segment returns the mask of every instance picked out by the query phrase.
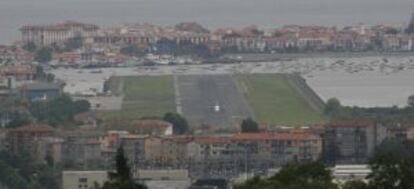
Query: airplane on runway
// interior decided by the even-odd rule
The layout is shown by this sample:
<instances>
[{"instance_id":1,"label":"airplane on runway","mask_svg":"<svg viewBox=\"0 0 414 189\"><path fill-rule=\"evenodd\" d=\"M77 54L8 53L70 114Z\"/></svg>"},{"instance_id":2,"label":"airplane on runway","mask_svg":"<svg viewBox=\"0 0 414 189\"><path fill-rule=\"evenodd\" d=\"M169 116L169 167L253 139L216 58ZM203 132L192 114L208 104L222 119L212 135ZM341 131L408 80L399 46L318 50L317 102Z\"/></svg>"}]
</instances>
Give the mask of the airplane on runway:
<instances>
[{"instance_id":1,"label":"airplane on runway","mask_svg":"<svg viewBox=\"0 0 414 189\"><path fill-rule=\"evenodd\" d=\"M223 111L222 110L221 105L220 107L219 103L217 103L213 106L211 106L212 110L216 113Z\"/></svg>"}]
</instances>

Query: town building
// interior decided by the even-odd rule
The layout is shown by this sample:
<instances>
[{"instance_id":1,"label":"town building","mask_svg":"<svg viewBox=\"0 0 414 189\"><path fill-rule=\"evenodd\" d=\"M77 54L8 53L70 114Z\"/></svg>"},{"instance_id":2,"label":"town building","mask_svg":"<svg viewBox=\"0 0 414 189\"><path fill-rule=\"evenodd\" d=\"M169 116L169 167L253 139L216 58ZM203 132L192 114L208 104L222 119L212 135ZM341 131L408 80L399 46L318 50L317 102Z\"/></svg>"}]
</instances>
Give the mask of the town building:
<instances>
[{"instance_id":1,"label":"town building","mask_svg":"<svg viewBox=\"0 0 414 189\"><path fill-rule=\"evenodd\" d=\"M9 151L14 154L18 154L22 153L27 152L30 154L37 154L37 152L36 145L38 140L41 140L46 138L53 137L54 133L54 129L47 125L39 124L31 124L33 125L28 125L13 129L9 129L7 132L6 136L6 140L8 144Z\"/></svg>"},{"instance_id":2,"label":"town building","mask_svg":"<svg viewBox=\"0 0 414 189\"><path fill-rule=\"evenodd\" d=\"M102 140L102 147L105 148L116 148L120 146L120 139L121 137L130 135L131 134L127 131L119 130L110 130L105 133L105 135Z\"/></svg>"},{"instance_id":3,"label":"town building","mask_svg":"<svg viewBox=\"0 0 414 189\"><path fill-rule=\"evenodd\" d=\"M153 136L146 139L145 144L145 158L146 160L152 162L163 162L164 159L162 145L162 138L157 136Z\"/></svg>"},{"instance_id":4,"label":"town building","mask_svg":"<svg viewBox=\"0 0 414 189\"><path fill-rule=\"evenodd\" d=\"M17 81L29 81L33 80L36 72L35 66L28 64L10 64L6 65L0 65L0 78L12 78Z\"/></svg>"},{"instance_id":5,"label":"town building","mask_svg":"<svg viewBox=\"0 0 414 189\"><path fill-rule=\"evenodd\" d=\"M406 33L414 34L414 13L413 13L410 21L408 26L406 30Z\"/></svg>"},{"instance_id":6,"label":"town building","mask_svg":"<svg viewBox=\"0 0 414 189\"><path fill-rule=\"evenodd\" d=\"M275 165L282 165L291 161L314 161L318 159L322 150L322 139L318 136L313 134L302 132L304 133L240 133L233 136L231 141L236 143L238 147L238 153L243 154L249 158L256 160L268 161Z\"/></svg>"},{"instance_id":7,"label":"town building","mask_svg":"<svg viewBox=\"0 0 414 189\"><path fill-rule=\"evenodd\" d=\"M63 160L62 154L63 139L55 137L46 137L42 138L36 139L34 143L36 152L35 157L35 159L43 161L50 160L52 160L54 164L55 163L61 163Z\"/></svg>"},{"instance_id":8,"label":"town building","mask_svg":"<svg viewBox=\"0 0 414 189\"><path fill-rule=\"evenodd\" d=\"M34 56L30 53L21 48L9 46L1 46L0 44L0 65L3 64L25 64L30 63L34 60Z\"/></svg>"},{"instance_id":9,"label":"town building","mask_svg":"<svg viewBox=\"0 0 414 189\"><path fill-rule=\"evenodd\" d=\"M148 189L173 189L182 188L184 189L189 187L191 183L191 180L188 169L137 169L134 173L134 177L147 186Z\"/></svg>"},{"instance_id":10,"label":"town building","mask_svg":"<svg viewBox=\"0 0 414 189\"><path fill-rule=\"evenodd\" d=\"M219 29L214 33L221 36L221 49L230 52L264 52L266 49L266 41L262 33L257 27L253 26L251 27L247 27L239 30L231 29Z\"/></svg>"},{"instance_id":11,"label":"town building","mask_svg":"<svg viewBox=\"0 0 414 189\"><path fill-rule=\"evenodd\" d=\"M63 171L62 174L62 189L87 189L94 188L95 184L97 184L101 187L108 179L108 172L106 171Z\"/></svg>"},{"instance_id":12,"label":"town building","mask_svg":"<svg viewBox=\"0 0 414 189\"><path fill-rule=\"evenodd\" d=\"M7 134L7 130L2 128L0 128L0 151L6 150L8 147L6 139L8 138L6 138Z\"/></svg>"},{"instance_id":13,"label":"town building","mask_svg":"<svg viewBox=\"0 0 414 189\"><path fill-rule=\"evenodd\" d=\"M162 158L163 163L168 163L171 165L183 165L188 160L187 151L187 145L192 139L193 141L193 137L187 136L165 136L167 137L163 137L161 142L163 159Z\"/></svg>"},{"instance_id":14,"label":"town building","mask_svg":"<svg viewBox=\"0 0 414 189\"><path fill-rule=\"evenodd\" d=\"M354 165L336 165L336 166L332 168L332 174L334 178L334 179L337 183L342 184L346 183L348 181L358 180L365 181L366 177L372 172L369 166L365 164L356 164Z\"/></svg>"},{"instance_id":15,"label":"town building","mask_svg":"<svg viewBox=\"0 0 414 189\"><path fill-rule=\"evenodd\" d=\"M329 123L325 126L325 131L323 135L323 150L324 148L323 158L328 162L339 164L350 164L365 163L373 154L376 147L386 138L387 132L385 127L370 120L337 120Z\"/></svg>"},{"instance_id":16,"label":"town building","mask_svg":"<svg viewBox=\"0 0 414 189\"><path fill-rule=\"evenodd\" d=\"M128 159L133 165L138 165L143 162L145 161L145 139L148 137L145 135L134 135L130 134L128 135L120 136L119 141L120 141L120 145L123 147L125 155Z\"/></svg>"},{"instance_id":17,"label":"town building","mask_svg":"<svg viewBox=\"0 0 414 189\"><path fill-rule=\"evenodd\" d=\"M33 43L37 46L48 46L52 44L59 44L67 40L72 38L79 37L86 38L95 36L99 28L98 26L91 24L87 24L71 21L67 21L65 22L52 25L27 25L20 28L22 44Z\"/></svg>"},{"instance_id":18,"label":"town building","mask_svg":"<svg viewBox=\"0 0 414 189\"><path fill-rule=\"evenodd\" d=\"M408 124L395 123L391 123L383 126L386 128L386 137L390 139L392 139L403 142L410 140L410 136L412 131L414 131L412 126Z\"/></svg>"},{"instance_id":19,"label":"town building","mask_svg":"<svg viewBox=\"0 0 414 189\"><path fill-rule=\"evenodd\" d=\"M90 130L77 130L73 131L62 131L56 134L64 140L62 147L62 151L64 155L63 157L63 161L69 161L74 163L78 165L102 165L102 148L103 150L102 143L103 133L98 131Z\"/></svg>"},{"instance_id":20,"label":"town building","mask_svg":"<svg viewBox=\"0 0 414 189\"><path fill-rule=\"evenodd\" d=\"M46 100L56 98L62 95L62 88L59 84L55 83L50 83L40 82L38 83L29 83L22 86L20 88L19 93L20 91L20 96L31 101L42 100Z\"/></svg>"},{"instance_id":21,"label":"town building","mask_svg":"<svg viewBox=\"0 0 414 189\"><path fill-rule=\"evenodd\" d=\"M133 172L133 177L140 182L146 185L147 189L178 189L176 188L185 189L190 186L191 182L188 171L184 169L176 170L177 169L153 170L149 170L139 169ZM87 171L63 171L62 176L62 189L87 189L94 188L96 184L101 187L108 180L108 171L93 171L89 170Z\"/></svg>"},{"instance_id":22,"label":"town building","mask_svg":"<svg viewBox=\"0 0 414 189\"><path fill-rule=\"evenodd\" d=\"M187 146L188 150L188 156L194 161L204 161L211 160L224 159L228 160L232 158L235 153L234 143L232 144L230 136L198 136L200 137L195 137L193 141L189 142Z\"/></svg>"},{"instance_id":23,"label":"town building","mask_svg":"<svg viewBox=\"0 0 414 189\"><path fill-rule=\"evenodd\" d=\"M133 131L133 133L143 135L156 135L160 136L171 135L173 134L173 125L170 123L165 121L159 120L137 120L132 123Z\"/></svg>"},{"instance_id":24,"label":"town building","mask_svg":"<svg viewBox=\"0 0 414 189\"><path fill-rule=\"evenodd\" d=\"M387 34L389 35L384 35L382 41L382 49L386 51L411 51L413 48L414 42L412 36L404 34Z\"/></svg>"}]
</instances>

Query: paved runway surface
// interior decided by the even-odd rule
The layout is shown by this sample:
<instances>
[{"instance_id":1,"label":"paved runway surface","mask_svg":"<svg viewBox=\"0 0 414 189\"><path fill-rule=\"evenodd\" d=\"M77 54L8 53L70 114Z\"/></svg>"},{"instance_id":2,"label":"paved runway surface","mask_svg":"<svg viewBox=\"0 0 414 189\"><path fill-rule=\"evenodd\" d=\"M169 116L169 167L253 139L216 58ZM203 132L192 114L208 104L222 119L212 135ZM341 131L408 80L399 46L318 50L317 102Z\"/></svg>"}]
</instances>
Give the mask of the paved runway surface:
<instances>
[{"instance_id":1,"label":"paved runway surface","mask_svg":"<svg viewBox=\"0 0 414 189\"><path fill-rule=\"evenodd\" d=\"M254 118L254 115L243 94L240 90L237 82L232 75L181 75L177 77L178 85L183 114L189 121L194 126L208 125L220 128L230 127L233 129L237 128L239 123L244 119L250 117ZM219 106L219 111L215 111L215 106Z\"/></svg>"}]
</instances>

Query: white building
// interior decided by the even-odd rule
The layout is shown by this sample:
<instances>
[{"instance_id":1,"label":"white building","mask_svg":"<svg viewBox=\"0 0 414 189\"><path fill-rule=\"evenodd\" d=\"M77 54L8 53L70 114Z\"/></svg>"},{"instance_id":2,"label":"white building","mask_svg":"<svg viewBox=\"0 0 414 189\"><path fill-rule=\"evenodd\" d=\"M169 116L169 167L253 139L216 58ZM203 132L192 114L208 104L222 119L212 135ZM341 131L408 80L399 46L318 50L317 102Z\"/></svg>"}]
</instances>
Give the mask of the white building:
<instances>
[{"instance_id":1,"label":"white building","mask_svg":"<svg viewBox=\"0 0 414 189\"><path fill-rule=\"evenodd\" d=\"M86 24L77 22L69 21L65 21L67 22L51 25L30 25L24 26L20 29L22 38L22 42L25 44L31 42L35 43L38 46L46 46L50 45L54 43L59 43L63 42L67 40L78 36L86 38L95 36L99 28L98 26L91 24Z\"/></svg>"},{"instance_id":2,"label":"white building","mask_svg":"<svg viewBox=\"0 0 414 189\"><path fill-rule=\"evenodd\" d=\"M104 182L108 181L108 175L107 171L63 171L62 176L62 189L86 189L93 188L95 184L96 183L102 186Z\"/></svg>"},{"instance_id":3,"label":"white building","mask_svg":"<svg viewBox=\"0 0 414 189\"><path fill-rule=\"evenodd\" d=\"M344 183L351 180L360 180L365 181L366 177L372 172L368 165L362 164L360 165L336 165L333 169L332 167L332 172L335 180L339 183Z\"/></svg>"}]
</instances>

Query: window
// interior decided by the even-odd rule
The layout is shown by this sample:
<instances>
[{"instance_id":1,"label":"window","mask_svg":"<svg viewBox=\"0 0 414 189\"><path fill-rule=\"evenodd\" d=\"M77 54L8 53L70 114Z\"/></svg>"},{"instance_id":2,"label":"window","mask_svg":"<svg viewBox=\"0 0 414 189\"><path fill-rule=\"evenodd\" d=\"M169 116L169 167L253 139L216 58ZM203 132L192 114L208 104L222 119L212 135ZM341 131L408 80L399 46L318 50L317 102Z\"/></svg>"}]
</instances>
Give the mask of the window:
<instances>
[{"instance_id":1,"label":"window","mask_svg":"<svg viewBox=\"0 0 414 189\"><path fill-rule=\"evenodd\" d=\"M87 178L79 178L79 183L86 183L87 182Z\"/></svg>"}]
</instances>

